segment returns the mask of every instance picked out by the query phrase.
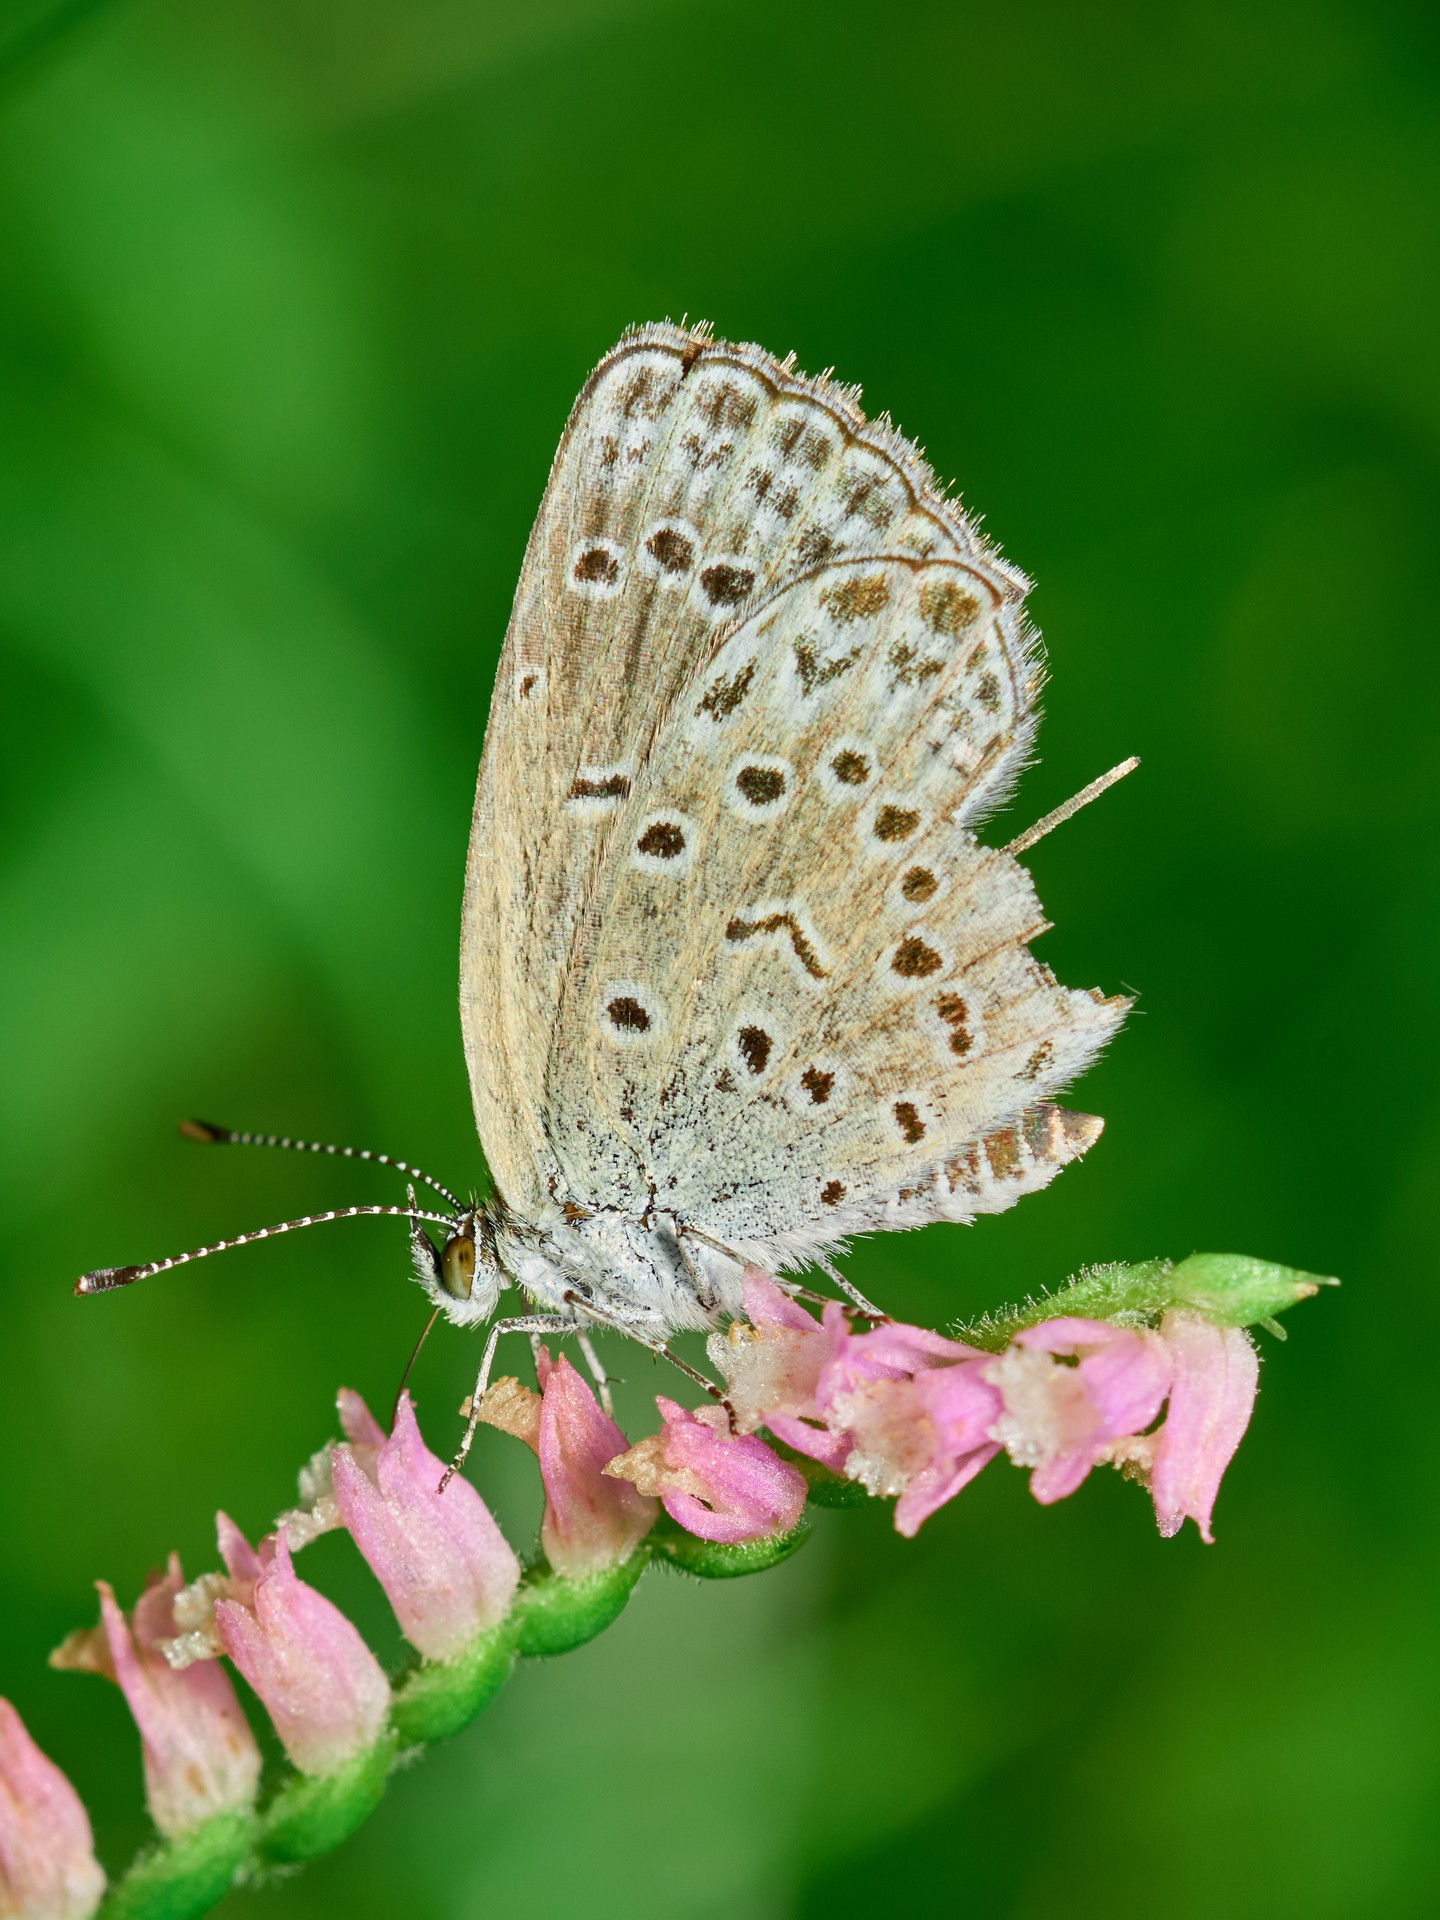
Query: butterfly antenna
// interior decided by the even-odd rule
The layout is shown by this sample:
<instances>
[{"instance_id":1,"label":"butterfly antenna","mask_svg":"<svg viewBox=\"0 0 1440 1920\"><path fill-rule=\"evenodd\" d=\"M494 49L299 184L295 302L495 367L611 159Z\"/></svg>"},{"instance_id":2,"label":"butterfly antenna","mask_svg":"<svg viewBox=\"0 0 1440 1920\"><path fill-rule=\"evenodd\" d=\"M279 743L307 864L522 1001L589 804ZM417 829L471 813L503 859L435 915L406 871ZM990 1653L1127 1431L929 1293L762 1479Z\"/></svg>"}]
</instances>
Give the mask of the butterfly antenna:
<instances>
[{"instance_id":1,"label":"butterfly antenna","mask_svg":"<svg viewBox=\"0 0 1440 1920\"><path fill-rule=\"evenodd\" d=\"M409 1378L421 1350L442 1310L438 1304L430 1314L421 1333L414 1346L404 1368L392 1405L390 1429L393 1433L401 1399L404 1395Z\"/></svg>"},{"instance_id":2,"label":"butterfly antenna","mask_svg":"<svg viewBox=\"0 0 1440 1920\"><path fill-rule=\"evenodd\" d=\"M177 1128L182 1137L202 1144L268 1147L356 1159L388 1166L409 1177L417 1178L449 1201L458 1214L465 1211L463 1203L440 1182L422 1171L387 1154L335 1144L299 1140L273 1135L261 1135L227 1128L195 1119L185 1119Z\"/></svg>"},{"instance_id":3,"label":"butterfly antenna","mask_svg":"<svg viewBox=\"0 0 1440 1920\"><path fill-rule=\"evenodd\" d=\"M413 1221L430 1221L452 1229L455 1223L451 1217L398 1205L360 1205L325 1211L246 1233L164 1259L146 1264L94 1270L81 1276L72 1288L76 1295L87 1296L114 1290L161 1272L241 1246L330 1221L365 1216L403 1217Z\"/></svg>"},{"instance_id":4,"label":"butterfly antenna","mask_svg":"<svg viewBox=\"0 0 1440 1920\"><path fill-rule=\"evenodd\" d=\"M1140 764L1138 756L1132 756L1089 784L1070 799L1045 816L1028 830L1004 847L1003 851L1012 855L1018 855L1026 851L1113 785L1130 773Z\"/></svg>"}]
</instances>

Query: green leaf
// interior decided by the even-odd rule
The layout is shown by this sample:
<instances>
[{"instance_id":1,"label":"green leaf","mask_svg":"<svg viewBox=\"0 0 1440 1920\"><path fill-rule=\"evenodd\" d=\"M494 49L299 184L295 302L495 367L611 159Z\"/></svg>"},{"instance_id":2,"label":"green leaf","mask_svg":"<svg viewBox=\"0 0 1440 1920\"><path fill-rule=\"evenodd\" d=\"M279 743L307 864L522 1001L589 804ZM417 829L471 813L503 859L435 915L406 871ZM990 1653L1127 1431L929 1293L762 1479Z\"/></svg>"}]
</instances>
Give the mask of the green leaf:
<instances>
[{"instance_id":1,"label":"green leaf","mask_svg":"<svg viewBox=\"0 0 1440 1920\"><path fill-rule=\"evenodd\" d=\"M1243 1327L1260 1323L1326 1287L1340 1284L1334 1277L1319 1276L1242 1255L1196 1253L1177 1265L1170 1277L1176 1305L1190 1306L1220 1324Z\"/></svg>"}]
</instances>

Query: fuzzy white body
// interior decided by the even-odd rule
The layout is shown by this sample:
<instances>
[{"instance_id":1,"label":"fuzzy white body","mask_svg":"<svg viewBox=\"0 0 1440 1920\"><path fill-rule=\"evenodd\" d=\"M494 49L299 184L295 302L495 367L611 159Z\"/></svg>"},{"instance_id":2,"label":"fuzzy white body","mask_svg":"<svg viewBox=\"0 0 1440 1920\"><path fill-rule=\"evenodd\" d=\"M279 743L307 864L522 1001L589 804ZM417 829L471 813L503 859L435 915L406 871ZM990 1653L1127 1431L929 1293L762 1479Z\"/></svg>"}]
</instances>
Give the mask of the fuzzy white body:
<instances>
[{"instance_id":1,"label":"fuzzy white body","mask_svg":"<svg viewBox=\"0 0 1440 1920\"><path fill-rule=\"evenodd\" d=\"M496 1224L496 1252L499 1263L540 1311L571 1315L583 1323L617 1326L648 1342L662 1345L673 1331L708 1329L740 1312L743 1265L688 1234L673 1217L658 1213L645 1221L614 1211L599 1212L582 1221L568 1221L558 1212L535 1223Z\"/></svg>"}]
</instances>

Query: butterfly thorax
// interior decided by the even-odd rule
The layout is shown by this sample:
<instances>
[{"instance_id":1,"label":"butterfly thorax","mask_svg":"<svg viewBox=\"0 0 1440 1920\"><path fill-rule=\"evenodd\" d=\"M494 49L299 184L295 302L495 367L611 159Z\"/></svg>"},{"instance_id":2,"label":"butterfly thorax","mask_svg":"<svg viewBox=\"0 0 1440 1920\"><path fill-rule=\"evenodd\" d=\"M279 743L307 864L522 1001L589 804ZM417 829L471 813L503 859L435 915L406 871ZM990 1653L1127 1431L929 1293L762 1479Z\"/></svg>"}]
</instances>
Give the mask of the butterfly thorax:
<instances>
[{"instance_id":1,"label":"butterfly thorax","mask_svg":"<svg viewBox=\"0 0 1440 1920\"><path fill-rule=\"evenodd\" d=\"M494 1253L502 1271L543 1311L574 1315L577 1321L614 1326L645 1340L663 1340L681 1329L706 1329L741 1310L742 1264L692 1233L673 1216L656 1210L643 1219L618 1210L598 1210L580 1215L560 1208L534 1221L522 1221L498 1207L491 1213Z\"/></svg>"}]
</instances>

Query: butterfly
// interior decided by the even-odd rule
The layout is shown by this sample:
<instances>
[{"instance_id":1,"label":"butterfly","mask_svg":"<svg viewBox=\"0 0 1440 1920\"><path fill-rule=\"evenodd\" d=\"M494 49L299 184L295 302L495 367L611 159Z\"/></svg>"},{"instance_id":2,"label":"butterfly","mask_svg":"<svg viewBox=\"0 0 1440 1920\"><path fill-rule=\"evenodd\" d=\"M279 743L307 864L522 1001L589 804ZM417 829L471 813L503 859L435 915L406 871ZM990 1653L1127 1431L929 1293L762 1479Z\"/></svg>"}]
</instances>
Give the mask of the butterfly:
<instances>
[{"instance_id":1,"label":"butterfly","mask_svg":"<svg viewBox=\"0 0 1440 1920\"><path fill-rule=\"evenodd\" d=\"M850 1236L1002 1211L1091 1147L1103 1123L1052 1102L1120 1026L1126 1000L1062 987L1028 949L1047 924L1019 852L1132 764L1116 769L1008 848L986 846L977 829L1008 796L1033 747L1042 674L1037 639L1022 610L1029 584L940 490L915 445L860 411L858 392L746 346L666 323L630 330L594 370L571 411L528 544L492 697L467 858L460 953L460 1012L474 1111L493 1191L470 1205L414 1168L454 1209L346 1208L250 1236L365 1211L407 1214L416 1274L438 1314L489 1329L466 1447L500 1335L614 1329L652 1348L739 1314L746 1267L781 1275L818 1264L867 1309L832 1263ZM85 1275L77 1290L97 1293L195 1256ZM247 1143L262 1138L190 1122L193 1137ZM512 1284L527 1310L496 1318ZM437 1252L423 1222L447 1227Z\"/></svg>"}]
</instances>

